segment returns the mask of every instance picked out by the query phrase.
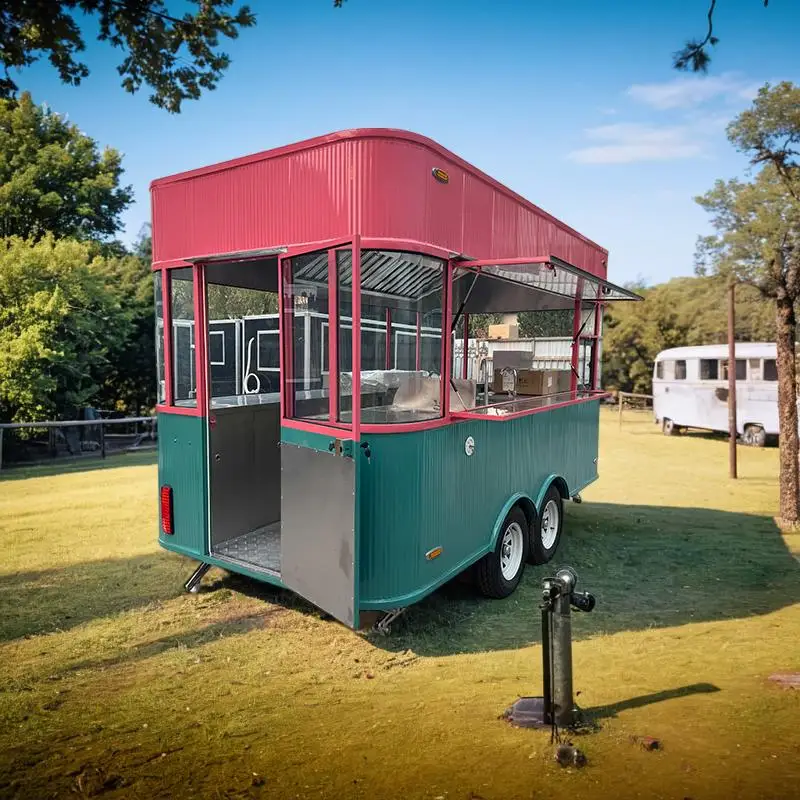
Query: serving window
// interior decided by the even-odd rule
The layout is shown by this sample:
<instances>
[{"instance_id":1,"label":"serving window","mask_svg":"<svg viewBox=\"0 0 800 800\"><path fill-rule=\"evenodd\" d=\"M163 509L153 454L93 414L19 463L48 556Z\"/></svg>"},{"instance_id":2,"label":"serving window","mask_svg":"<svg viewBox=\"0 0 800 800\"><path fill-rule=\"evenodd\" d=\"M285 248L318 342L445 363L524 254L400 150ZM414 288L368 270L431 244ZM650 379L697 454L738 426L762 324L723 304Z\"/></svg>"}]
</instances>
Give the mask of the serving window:
<instances>
[{"instance_id":1,"label":"serving window","mask_svg":"<svg viewBox=\"0 0 800 800\"><path fill-rule=\"evenodd\" d=\"M477 415L499 417L528 413L558 404L583 400L595 396L600 387L600 363L603 303L638 297L630 292L553 257L487 262L463 262L455 265L453 285L453 308L452 331L458 330L462 341L454 343L453 375L466 382L464 390L468 395L474 382L478 400L472 407L467 401L452 406L457 415ZM489 324L507 322L499 327L500 342L486 333L487 319ZM512 326L519 322L523 328L517 332Z\"/></svg>"}]
</instances>

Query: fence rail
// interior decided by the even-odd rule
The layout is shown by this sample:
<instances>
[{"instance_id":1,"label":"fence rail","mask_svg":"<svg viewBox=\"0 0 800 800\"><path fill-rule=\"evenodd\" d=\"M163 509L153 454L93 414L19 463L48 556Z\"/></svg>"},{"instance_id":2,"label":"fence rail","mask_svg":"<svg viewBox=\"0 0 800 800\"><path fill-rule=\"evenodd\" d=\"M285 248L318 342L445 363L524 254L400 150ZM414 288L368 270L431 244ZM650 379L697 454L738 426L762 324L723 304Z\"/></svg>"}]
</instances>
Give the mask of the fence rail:
<instances>
[{"instance_id":1,"label":"fence rail","mask_svg":"<svg viewBox=\"0 0 800 800\"><path fill-rule=\"evenodd\" d=\"M80 458L94 455L104 459L108 453L126 452L154 447L157 436L157 422L154 416L105 419L50 421L15 423L0 423L0 471L5 466L33 465L68 458Z\"/></svg>"},{"instance_id":2,"label":"fence rail","mask_svg":"<svg viewBox=\"0 0 800 800\"><path fill-rule=\"evenodd\" d=\"M647 410L647 401L649 401L651 411L652 407L653 396L648 394L624 392L620 391L617 394L619 427L622 428L623 414L623 410L627 399L628 405L632 407L636 404L637 410ZM640 404L631 403L630 400L637 401L646 401Z\"/></svg>"}]
</instances>

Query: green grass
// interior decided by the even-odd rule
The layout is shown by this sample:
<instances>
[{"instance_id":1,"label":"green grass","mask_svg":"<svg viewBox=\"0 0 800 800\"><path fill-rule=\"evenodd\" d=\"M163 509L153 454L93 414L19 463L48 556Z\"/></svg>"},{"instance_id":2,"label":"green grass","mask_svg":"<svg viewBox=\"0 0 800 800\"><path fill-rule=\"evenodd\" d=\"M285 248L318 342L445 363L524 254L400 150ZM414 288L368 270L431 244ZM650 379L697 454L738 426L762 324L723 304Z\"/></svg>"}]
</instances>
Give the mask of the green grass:
<instances>
[{"instance_id":1,"label":"green grass","mask_svg":"<svg viewBox=\"0 0 800 800\"><path fill-rule=\"evenodd\" d=\"M614 416L603 414L599 481L584 494L584 504L567 507L567 534L558 561L572 564L599 601L595 613L574 616L577 701L601 724L599 732L580 738L590 763L583 771L563 771L553 763L548 734L511 728L498 717L519 694L539 694L541 681L537 596L546 568L528 568L521 590L506 601L482 601L465 584L453 583L412 609L388 638L352 634L292 596L215 570L206 580L209 589L194 597L180 592L191 563L159 550L155 541L156 477L151 457L109 459L102 469L34 470L0 476L0 797L385 798L597 798L601 797L788 798L800 796L800 692L777 688L766 679L774 672L800 669L800 570L800 535L781 536L771 519L777 508L777 450L740 449L740 481L727 480L727 443L697 434L665 439L644 416L631 415L619 431ZM646 753L630 742L631 735L654 735L664 742L664 752Z\"/></svg>"}]
</instances>

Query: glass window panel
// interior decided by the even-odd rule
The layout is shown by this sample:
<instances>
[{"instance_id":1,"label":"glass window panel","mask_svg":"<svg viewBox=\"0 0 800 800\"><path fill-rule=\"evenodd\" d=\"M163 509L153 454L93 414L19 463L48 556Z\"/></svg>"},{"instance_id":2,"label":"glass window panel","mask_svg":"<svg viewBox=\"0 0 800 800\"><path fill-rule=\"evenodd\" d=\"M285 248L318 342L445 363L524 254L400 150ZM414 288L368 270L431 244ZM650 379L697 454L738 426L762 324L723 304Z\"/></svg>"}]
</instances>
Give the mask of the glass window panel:
<instances>
[{"instance_id":1,"label":"glass window panel","mask_svg":"<svg viewBox=\"0 0 800 800\"><path fill-rule=\"evenodd\" d=\"M763 380L768 381L778 381L776 359L765 359L763 363Z\"/></svg>"},{"instance_id":2,"label":"glass window panel","mask_svg":"<svg viewBox=\"0 0 800 800\"><path fill-rule=\"evenodd\" d=\"M664 362L656 362L656 377L659 379L663 379L664 375Z\"/></svg>"},{"instance_id":3,"label":"glass window panel","mask_svg":"<svg viewBox=\"0 0 800 800\"><path fill-rule=\"evenodd\" d=\"M686 361L684 360L675 360L675 380L685 380L687 376Z\"/></svg>"},{"instance_id":4,"label":"glass window panel","mask_svg":"<svg viewBox=\"0 0 800 800\"><path fill-rule=\"evenodd\" d=\"M182 406L193 407L197 406L196 385L194 323L195 325L193 271L192 267L170 270L170 297L172 317L172 357L173 404Z\"/></svg>"},{"instance_id":5,"label":"glass window panel","mask_svg":"<svg viewBox=\"0 0 800 800\"><path fill-rule=\"evenodd\" d=\"M288 318L293 355L292 372L287 378L287 390L290 397L294 418L326 422L329 418L329 374L323 374L323 351L328 345L328 254L326 250L294 257L288 261L288 283L284 284L284 300ZM269 358L269 342L264 340L265 359Z\"/></svg>"},{"instance_id":6,"label":"glass window panel","mask_svg":"<svg viewBox=\"0 0 800 800\"><path fill-rule=\"evenodd\" d=\"M749 368L749 374L750 380L756 381L760 381L762 379L761 364L761 360L757 358L752 358L748 360Z\"/></svg>"},{"instance_id":7,"label":"glass window panel","mask_svg":"<svg viewBox=\"0 0 800 800\"><path fill-rule=\"evenodd\" d=\"M362 423L370 424L411 422L437 418L442 415L441 400L442 342L445 262L422 254L379 250L364 250L361 255L361 365L352 365L352 256L349 250L338 251L340 335L339 344L340 372L339 419L348 423L352 418L352 369L360 367ZM417 343L418 323L421 336Z\"/></svg>"},{"instance_id":8,"label":"glass window panel","mask_svg":"<svg viewBox=\"0 0 800 800\"><path fill-rule=\"evenodd\" d=\"M163 279L162 272L159 271L154 274L154 297L156 316L156 345L157 379L157 402L161 404L165 402L166 396L164 338L164 314L162 288L162 283Z\"/></svg>"},{"instance_id":9,"label":"glass window panel","mask_svg":"<svg viewBox=\"0 0 800 800\"><path fill-rule=\"evenodd\" d=\"M742 381L746 380L747 372L747 362L743 359L736 359L736 380ZM720 361L720 379L727 381L728 379L728 359L724 359Z\"/></svg>"},{"instance_id":10,"label":"glass window panel","mask_svg":"<svg viewBox=\"0 0 800 800\"><path fill-rule=\"evenodd\" d=\"M718 361L715 359L700 359L700 380L718 380L719 375L718 366Z\"/></svg>"},{"instance_id":11,"label":"glass window panel","mask_svg":"<svg viewBox=\"0 0 800 800\"><path fill-rule=\"evenodd\" d=\"M269 289L244 288L236 285L246 267L238 264L224 264L224 270L215 273L220 279L207 282L208 349L211 401L212 407L278 402L279 374L277 293ZM264 284L274 287L274 271L277 265L264 266L263 277ZM271 346L272 352L267 363L264 356L265 336Z\"/></svg>"}]
</instances>

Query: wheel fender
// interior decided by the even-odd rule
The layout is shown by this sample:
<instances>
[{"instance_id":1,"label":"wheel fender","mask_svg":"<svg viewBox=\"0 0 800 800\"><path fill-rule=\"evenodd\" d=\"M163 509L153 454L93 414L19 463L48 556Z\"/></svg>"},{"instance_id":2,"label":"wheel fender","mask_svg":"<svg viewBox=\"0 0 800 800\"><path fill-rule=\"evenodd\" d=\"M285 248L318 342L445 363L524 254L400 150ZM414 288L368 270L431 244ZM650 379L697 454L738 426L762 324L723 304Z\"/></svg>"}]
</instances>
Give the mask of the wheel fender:
<instances>
[{"instance_id":1,"label":"wheel fender","mask_svg":"<svg viewBox=\"0 0 800 800\"><path fill-rule=\"evenodd\" d=\"M558 483L563 484L563 489L559 487L559 492L563 498L569 498L569 494L568 485L565 479L559 475L553 474L548 477L543 484L541 489L536 499L535 506L537 514L541 514L543 502L546 495L552 485Z\"/></svg>"},{"instance_id":2,"label":"wheel fender","mask_svg":"<svg viewBox=\"0 0 800 800\"><path fill-rule=\"evenodd\" d=\"M492 552L496 546L502 524L511 509L521 501L529 503L534 509L539 508L533 502L529 495L520 492L511 496L504 505L494 524L491 538L487 552Z\"/></svg>"}]
</instances>

